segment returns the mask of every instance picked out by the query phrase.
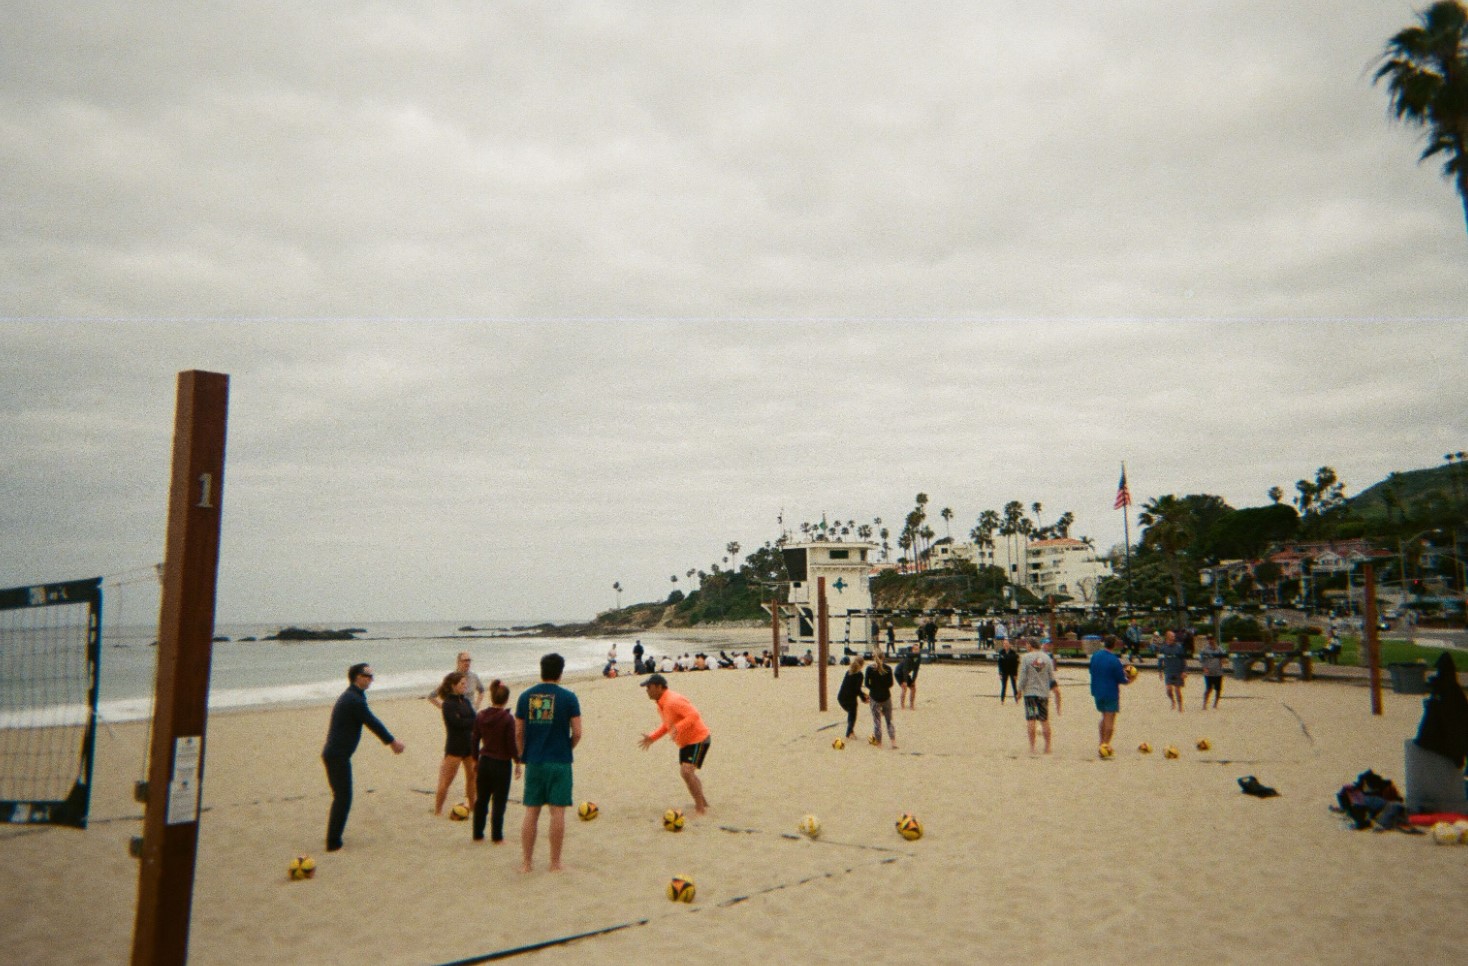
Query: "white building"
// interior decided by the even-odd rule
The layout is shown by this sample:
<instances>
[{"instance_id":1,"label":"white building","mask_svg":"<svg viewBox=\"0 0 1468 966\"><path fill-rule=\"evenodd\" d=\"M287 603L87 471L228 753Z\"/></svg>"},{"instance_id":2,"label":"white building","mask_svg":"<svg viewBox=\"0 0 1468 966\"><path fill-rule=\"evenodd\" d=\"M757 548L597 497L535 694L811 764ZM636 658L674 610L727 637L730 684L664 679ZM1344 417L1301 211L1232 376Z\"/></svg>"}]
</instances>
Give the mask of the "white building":
<instances>
[{"instance_id":1,"label":"white building","mask_svg":"<svg viewBox=\"0 0 1468 966\"><path fill-rule=\"evenodd\" d=\"M930 557L933 566L943 568L960 559L982 567L999 567L1011 584L1025 588L1041 598L1050 595L1064 595L1079 603L1095 603L1097 585L1102 577L1112 576L1110 565L1097 557L1095 551L1083 541L1071 537L1028 541L997 535L992 545L980 546L970 543L955 544L941 541L931 548Z\"/></svg>"},{"instance_id":2,"label":"white building","mask_svg":"<svg viewBox=\"0 0 1468 966\"><path fill-rule=\"evenodd\" d=\"M876 548L874 544L859 542L816 541L808 543L788 545L781 550L791 582L787 609L787 640L815 643L818 602L818 580L824 577L828 620L828 641L838 643L849 641L865 642L871 639L871 619L866 615L872 606L869 583Z\"/></svg>"},{"instance_id":3,"label":"white building","mask_svg":"<svg viewBox=\"0 0 1468 966\"><path fill-rule=\"evenodd\" d=\"M1067 537L1032 541L1025 547L1026 589L1042 599L1050 595L1065 595L1082 604L1095 604L1097 586L1101 578L1111 576L1111 564L1097 558L1095 551L1083 541Z\"/></svg>"}]
</instances>

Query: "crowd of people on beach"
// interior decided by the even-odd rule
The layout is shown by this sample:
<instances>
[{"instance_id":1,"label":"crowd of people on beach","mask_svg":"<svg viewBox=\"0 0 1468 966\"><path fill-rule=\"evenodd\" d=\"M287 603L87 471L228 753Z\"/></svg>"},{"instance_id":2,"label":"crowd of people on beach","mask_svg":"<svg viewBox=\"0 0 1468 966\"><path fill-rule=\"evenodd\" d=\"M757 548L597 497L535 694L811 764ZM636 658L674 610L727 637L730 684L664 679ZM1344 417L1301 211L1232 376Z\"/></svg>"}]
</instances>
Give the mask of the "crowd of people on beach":
<instances>
[{"instance_id":1,"label":"crowd of people on beach","mask_svg":"<svg viewBox=\"0 0 1468 966\"><path fill-rule=\"evenodd\" d=\"M465 802L450 811L451 818L470 819L472 841L504 842L504 823L512 781L523 779L521 798L525 811L521 826L522 872L531 872L542 810L548 810L549 870L560 871L565 828L565 809L572 806L574 749L582 738L581 706L575 693L559 684L566 662L555 652L542 656L540 682L522 692L512 713L509 709L510 688L497 678L487 687L471 668L472 656L460 652L455 667L426 698L441 711L446 740L431 813L441 817L450 789L461 770L465 778ZM351 761L365 728L400 755L406 748L369 709L366 696L375 676L369 664L353 664L347 671L349 686L334 704L322 757L332 795L325 846L328 853L341 849L353 798ZM709 806L699 774L708 756L712 734L689 699L671 690L664 675L654 672L641 685L657 707L661 725L641 736L637 745L645 750L666 735L672 735L678 750L680 776L692 796L694 814L706 814ZM615 644L610 659L615 665ZM487 695L489 706L480 707Z\"/></svg>"},{"instance_id":2,"label":"crowd of people on beach","mask_svg":"<svg viewBox=\"0 0 1468 966\"><path fill-rule=\"evenodd\" d=\"M431 812L441 817L454 782L463 773L465 800L452 817L469 820L472 840L502 843L511 782L523 778L522 869L530 872L542 809L549 809L550 869L560 869L566 807L571 807L573 750L581 739L580 704L575 694L559 684L565 660L551 653L541 660L541 682L523 691L511 712L511 689L498 678L486 685L472 669L472 656L460 652L455 667L427 697L442 715L446 738ZM876 644L867 655L846 647L837 702L846 714L845 739L855 738L859 706L867 704L872 720L871 746L898 749L892 695L897 690L900 710L915 710L924 644L931 645L931 631L921 626L915 641L889 658ZM1017 638L999 621L994 626L1001 704L1010 696L1023 705L1030 752L1052 752L1051 704L1058 718L1063 705L1051 643L1040 624L1020 624ZM634 671L649 676L640 684L657 705L661 725L638 740L644 750L669 733L679 748L679 772L693 799L696 815L709 808L699 775L710 746L710 731L688 699L670 689L665 674L712 669L706 653L652 656L638 640L633 649ZM365 727L399 755L405 748L369 710L365 694L374 679L370 665L357 664L348 669L348 686L334 706L322 757L333 798L328 818L326 850L340 850L352 800L352 758ZM1171 708L1182 713L1189 651L1195 648L1204 680L1203 709L1219 707L1225 653L1203 636L1185 641L1169 630L1154 642L1158 674ZM1122 689L1140 676L1129 639L1107 634L1089 660L1090 691L1099 716L1098 737L1103 749L1113 742ZM766 668L776 659L770 652L720 652L715 666L730 669ZM618 676L617 645L611 645L603 675ZM809 666L815 661L809 648L802 657L783 657L781 662Z\"/></svg>"}]
</instances>

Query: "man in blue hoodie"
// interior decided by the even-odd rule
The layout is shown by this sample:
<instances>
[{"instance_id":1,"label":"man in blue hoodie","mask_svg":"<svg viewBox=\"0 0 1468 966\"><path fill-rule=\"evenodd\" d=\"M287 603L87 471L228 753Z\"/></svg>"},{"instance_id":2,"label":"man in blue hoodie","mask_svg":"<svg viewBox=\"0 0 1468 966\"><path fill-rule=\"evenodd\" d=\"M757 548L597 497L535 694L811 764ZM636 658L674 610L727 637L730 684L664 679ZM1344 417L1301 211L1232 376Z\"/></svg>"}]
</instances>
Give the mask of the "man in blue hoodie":
<instances>
[{"instance_id":1,"label":"man in blue hoodie","mask_svg":"<svg viewBox=\"0 0 1468 966\"><path fill-rule=\"evenodd\" d=\"M1097 709L1101 716L1099 727L1100 744L1108 746L1112 742L1119 705L1120 686L1130 683L1131 679L1116 652L1119 643L1116 637L1107 634L1102 648L1092 655L1089 665L1091 692Z\"/></svg>"}]
</instances>

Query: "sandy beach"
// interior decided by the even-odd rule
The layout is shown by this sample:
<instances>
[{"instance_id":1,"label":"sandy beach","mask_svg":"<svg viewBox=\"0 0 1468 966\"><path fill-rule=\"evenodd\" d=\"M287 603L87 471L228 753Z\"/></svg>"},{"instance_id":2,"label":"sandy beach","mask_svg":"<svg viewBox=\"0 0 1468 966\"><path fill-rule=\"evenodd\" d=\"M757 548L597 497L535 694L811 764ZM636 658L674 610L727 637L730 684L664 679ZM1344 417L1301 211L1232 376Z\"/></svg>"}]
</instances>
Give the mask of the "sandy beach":
<instances>
[{"instance_id":1,"label":"sandy beach","mask_svg":"<svg viewBox=\"0 0 1468 966\"><path fill-rule=\"evenodd\" d=\"M1439 848L1426 836L1352 831L1328 809L1337 788L1368 767L1403 782L1402 740L1416 733L1422 698L1385 693L1385 715L1372 717L1365 681L1226 682L1220 709L1200 711L1201 677L1189 676L1187 713L1171 712L1155 672L1124 691L1114 760L1097 759L1097 720L1083 667L1060 669L1064 700L1052 756L1030 755L1020 706L998 701L998 672L987 662L925 666L916 711L897 711L898 751L869 747L871 720L863 708L856 741L833 750L845 719L834 698L843 668L830 668L830 711L818 711L817 668L676 674L670 684L697 704L714 735L703 781L714 810L675 835L661 829L663 809L690 805L668 739L643 753L636 741L657 719L636 678L566 680L581 698L585 736L576 754L576 798L599 803L597 821L568 820L564 873L547 874L544 826L534 874L518 874L519 782L514 785L504 847L471 842L469 826L429 814L443 739L439 713L423 700L372 701L376 713L409 747L396 757L367 735L355 758L357 794L342 852L325 855L322 845L329 795L319 757L329 707L219 713L210 719L190 953L192 963L446 963L630 923L629 927L520 956L520 962L838 963L1443 963L1462 960L1468 943L1460 912L1468 887L1468 847ZM100 728L91 828L0 828L0 888L9 901L0 925L0 960L30 964L121 963L129 961L138 869L127 843L142 828L130 788L141 773L146 727L141 723ZM706 632L705 648L767 645L767 631ZM691 876L699 892L692 906L669 903L662 890L673 874ZM288 882L287 861L305 851L320 863L314 881ZM1282 793L1264 801L1241 794L1235 780L1250 773ZM923 820L925 837L908 843L893 828L904 810ZM798 837L795 826L809 812L825 825L818 842ZM1182 750L1178 761L1160 754L1169 743Z\"/></svg>"}]
</instances>

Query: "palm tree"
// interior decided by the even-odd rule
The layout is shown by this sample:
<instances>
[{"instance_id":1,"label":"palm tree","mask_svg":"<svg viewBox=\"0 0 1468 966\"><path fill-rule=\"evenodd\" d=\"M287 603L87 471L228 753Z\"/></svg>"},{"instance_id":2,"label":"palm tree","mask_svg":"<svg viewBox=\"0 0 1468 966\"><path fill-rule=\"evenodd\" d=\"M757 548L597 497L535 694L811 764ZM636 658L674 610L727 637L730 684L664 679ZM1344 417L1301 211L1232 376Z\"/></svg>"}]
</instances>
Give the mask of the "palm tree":
<instances>
[{"instance_id":1,"label":"palm tree","mask_svg":"<svg viewBox=\"0 0 1468 966\"><path fill-rule=\"evenodd\" d=\"M726 549L729 554L733 559L734 563L734 568L737 569L738 565L738 556L742 547L737 541L727 544Z\"/></svg>"},{"instance_id":2,"label":"palm tree","mask_svg":"<svg viewBox=\"0 0 1468 966\"><path fill-rule=\"evenodd\" d=\"M945 524L946 535L951 539L951 527L949 524L955 514L951 508L945 507L940 510L940 517L944 520Z\"/></svg>"},{"instance_id":3,"label":"palm tree","mask_svg":"<svg viewBox=\"0 0 1468 966\"><path fill-rule=\"evenodd\" d=\"M1468 222L1468 8L1459 0L1440 0L1417 14L1417 25L1403 29L1386 43L1373 83L1386 78L1394 117L1425 129L1427 145L1419 160L1444 153L1443 174L1454 181Z\"/></svg>"},{"instance_id":4,"label":"palm tree","mask_svg":"<svg viewBox=\"0 0 1468 966\"><path fill-rule=\"evenodd\" d=\"M1188 506L1174 495L1169 494L1149 500L1138 515L1138 521L1144 528L1142 543L1161 551L1173 582L1175 608L1178 614L1185 612L1186 604L1179 556L1183 550L1191 544L1193 537L1191 516Z\"/></svg>"},{"instance_id":5,"label":"palm tree","mask_svg":"<svg viewBox=\"0 0 1468 966\"><path fill-rule=\"evenodd\" d=\"M620 609L620 596L623 588L619 581L617 581L612 585L616 595L616 603L617 609Z\"/></svg>"},{"instance_id":6,"label":"palm tree","mask_svg":"<svg viewBox=\"0 0 1468 966\"><path fill-rule=\"evenodd\" d=\"M1269 488L1267 495L1273 504L1279 504L1282 500L1283 494L1283 490L1280 486L1276 485Z\"/></svg>"}]
</instances>

